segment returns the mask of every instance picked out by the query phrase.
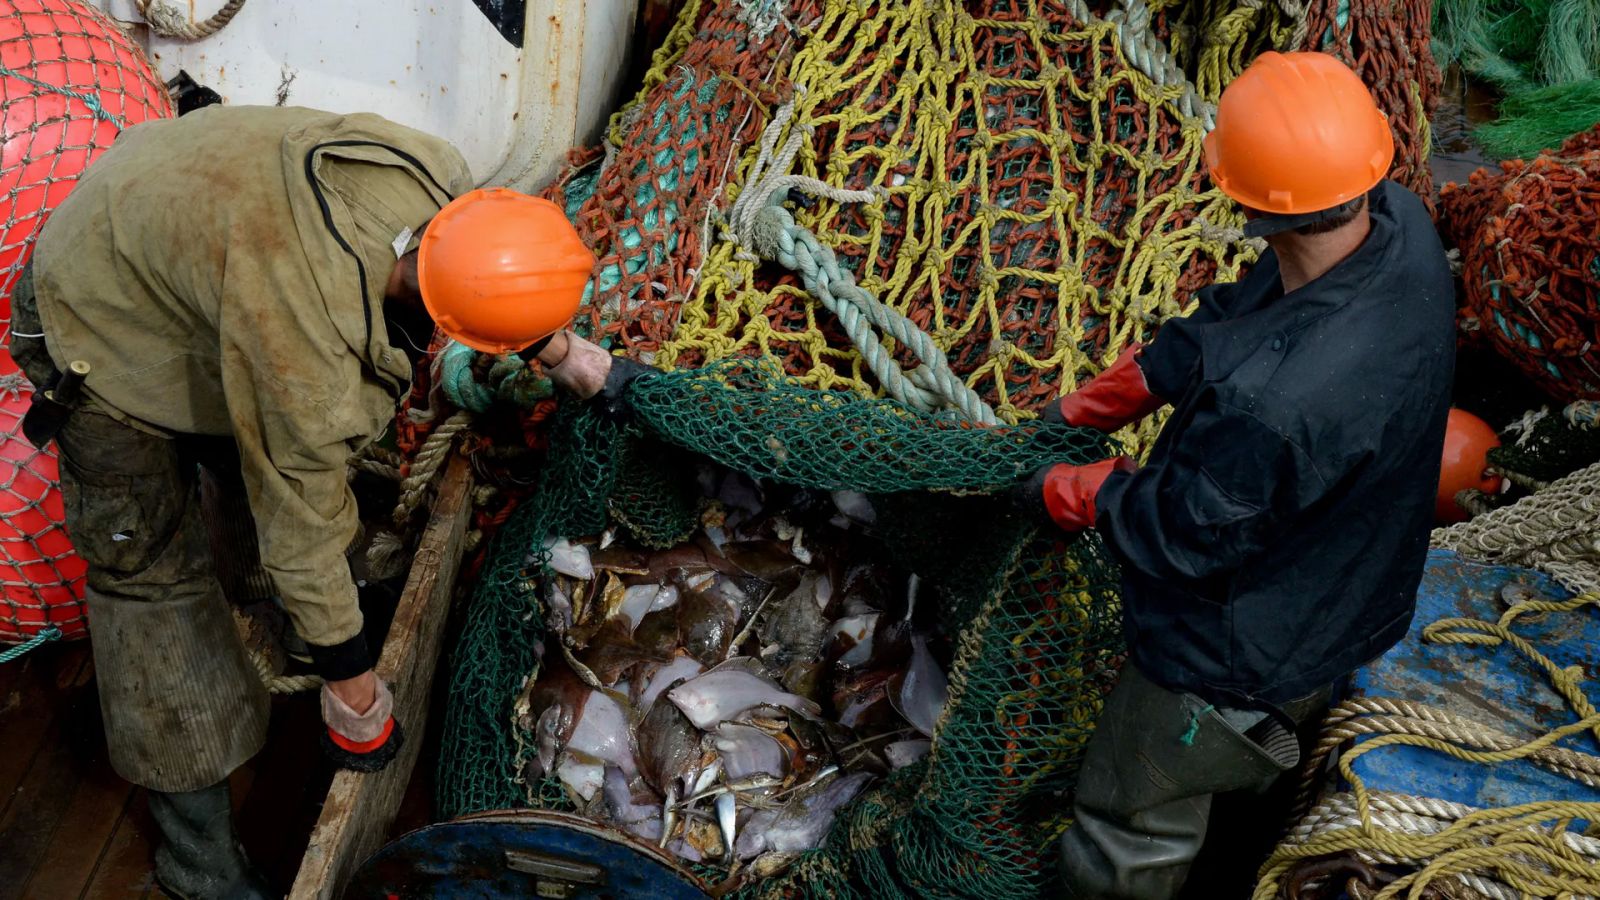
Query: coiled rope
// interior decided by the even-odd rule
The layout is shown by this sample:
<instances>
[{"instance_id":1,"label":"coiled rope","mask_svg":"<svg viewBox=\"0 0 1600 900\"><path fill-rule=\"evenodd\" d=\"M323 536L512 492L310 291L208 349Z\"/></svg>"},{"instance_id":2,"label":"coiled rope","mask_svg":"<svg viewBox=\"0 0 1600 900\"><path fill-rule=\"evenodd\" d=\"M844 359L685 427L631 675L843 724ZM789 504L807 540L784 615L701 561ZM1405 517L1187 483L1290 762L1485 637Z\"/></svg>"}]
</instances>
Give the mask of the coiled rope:
<instances>
[{"instance_id":1,"label":"coiled rope","mask_svg":"<svg viewBox=\"0 0 1600 900\"><path fill-rule=\"evenodd\" d=\"M1469 762L1492 764L1522 759L1583 785L1600 787L1600 757L1555 745L1584 731L1600 735L1600 714L1581 688L1577 675L1560 667L1511 627L1524 615L1600 609L1600 594L1588 594L1561 601L1534 599L1517 602L1496 621L1452 617L1432 623L1423 630L1423 641L1441 644L1512 647L1545 673L1555 691L1576 711L1580 719L1525 741L1488 726L1412 701L1370 697L1346 701L1329 713L1322 739L1305 764L1302 800L1311 795L1330 755L1346 740L1363 735L1371 736L1340 756L1336 767L1352 790L1323 799L1289 834L1262 869L1253 900L1271 900L1278 895L1281 880L1300 860L1352 851L1372 861L1418 867L1377 891L1375 898L1419 897L1431 886L1455 883L1495 900L1529 897L1600 897L1600 840L1570 831L1573 820L1600 822L1600 802L1548 800L1501 808L1478 809L1432 799L1369 791L1352 766L1360 756L1391 745L1417 746Z\"/></svg>"}]
</instances>

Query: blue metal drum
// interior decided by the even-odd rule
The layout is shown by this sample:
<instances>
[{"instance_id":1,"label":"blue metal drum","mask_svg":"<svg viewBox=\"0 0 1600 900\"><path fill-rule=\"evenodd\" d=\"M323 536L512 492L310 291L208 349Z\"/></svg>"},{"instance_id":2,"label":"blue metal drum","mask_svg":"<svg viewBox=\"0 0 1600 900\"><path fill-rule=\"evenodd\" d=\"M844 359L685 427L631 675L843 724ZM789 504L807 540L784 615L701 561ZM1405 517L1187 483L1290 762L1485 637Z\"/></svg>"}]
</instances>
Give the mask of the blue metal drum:
<instances>
[{"instance_id":1,"label":"blue metal drum","mask_svg":"<svg viewBox=\"0 0 1600 900\"><path fill-rule=\"evenodd\" d=\"M412 898L545 898L560 900L707 900L706 886L662 851L592 820L566 814L531 810L484 812L410 832L377 852L357 871L344 895L347 900L408 900Z\"/></svg>"}]
</instances>

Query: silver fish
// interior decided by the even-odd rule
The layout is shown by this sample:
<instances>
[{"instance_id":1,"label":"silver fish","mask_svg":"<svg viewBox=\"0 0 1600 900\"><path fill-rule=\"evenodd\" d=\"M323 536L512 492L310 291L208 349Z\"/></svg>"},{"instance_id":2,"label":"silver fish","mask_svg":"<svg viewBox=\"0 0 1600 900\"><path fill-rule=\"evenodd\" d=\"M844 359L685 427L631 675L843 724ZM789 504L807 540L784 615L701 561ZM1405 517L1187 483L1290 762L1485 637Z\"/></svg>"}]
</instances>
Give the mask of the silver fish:
<instances>
[{"instance_id":1,"label":"silver fish","mask_svg":"<svg viewBox=\"0 0 1600 900\"><path fill-rule=\"evenodd\" d=\"M911 661L896 690L892 685L889 696L895 707L908 722L931 739L948 697L948 685L946 677L929 651L926 638L914 634L911 638L912 652Z\"/></svg>"},{"instance_id":2,"label":"silver fish","mask_svg":"<svg viewBox=\"0 0 1600 900\"><path fill-rule=\"evenodd\" d=\"M694 777L688 787L687 794L692 797L701 796L716 780L722 769L722 763L720 758L713 758L711 762Z\"/></svg>"},{"instance_id":3,"label":"silver fish","mask_svg":"<svg viewBox=\"0 0 1600 900\"><path fill-rule=\"evenodd\" d=\"M914 739L891 743L884 748L884 754L892 769L899 769L911 764L925 757L931 748L931 741Z\"/></svg>"},{"instance_id":4,"label":"silver fish","mask_svg":"<svg viewBox=\"0 0 1600 900\"><path fill-rule=\"evenodd\" d=\"M677 801L676 785L667 787L663 807L662 828L658 846L665 848L676 829L677 824L676 799Z\"/></svg>"},{"instance_id":5,"label":"silver fish","mask_svg":"<svg viewBox=\"0 0 1600 900\"><path fill-rule=\"evenodd\" d=\"M737 810L735 797L733 792L721 794L715 801L715 806L718 822L722 837L724 851L723 855L725 861L731 862L734 856L737 827Z\"/></svg>"},{"instance_id":6,"label":"silver fish","mask_svg":"<svg viewBox=\"0 0 1600 900\"><path fill-rule=\"evenodd\" d=\"M837 811L856 796L873 777L867 773L856 773L839 776L800 792L793 797L765 830L766 848L778 852L799 852L818 846L833 823Z\"/></svg>"},{"instance_id":7,"label":"silver fish","mask_svg":"<svg viewBox=\"0 0 1600 900\"><path fill-rule=\"evenodd\" d=\"M774 682L741 669L720 666L667 691L668 698L683 711L699 729L708 730L748 710L759 707L785 708L812 717L820 715L820 707L815 702L787 692Z\"/></svg>"},{"instance_id":8,"label":"silver fish","mask_svg":"<svg viewBox=\"0 0 1600 900\"><path fill-rule=\"evenodd\" d=\"M781 776L786 773L788 754L782 744L767 732L755 727L723 721L716 729L714 745L722 759L728 778L738 781L759 774Z\"/></svg>"}]
</instances>

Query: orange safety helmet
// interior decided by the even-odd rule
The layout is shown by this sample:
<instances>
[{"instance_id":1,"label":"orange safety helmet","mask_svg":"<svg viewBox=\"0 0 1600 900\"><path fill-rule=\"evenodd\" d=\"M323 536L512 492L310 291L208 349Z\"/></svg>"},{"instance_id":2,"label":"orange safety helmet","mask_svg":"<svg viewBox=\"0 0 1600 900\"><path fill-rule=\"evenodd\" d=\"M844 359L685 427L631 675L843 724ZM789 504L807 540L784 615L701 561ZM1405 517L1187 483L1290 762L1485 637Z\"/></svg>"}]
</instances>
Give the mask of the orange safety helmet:
<instances>
[{"instance_id":1,"label":"orange safety helmet","mask_svg":"<svg viewBox=\"0 0 1600 900\"><path fill-rule=\"evenodd\" d=\"M1286 216L1327 210L1365 194L1386 176L1394 154L1394 141L1387 121L1359 76L1337 58L1320 52L1262 53L1222 92L1212 131L1204 138L1204 149L1211 179L1225 194L1248 208Z\"/></svg>"},{"instance_id":2,"label":"orange safety helmet","mask_svg":"<svg viewBox=\"0 0 1600 900\"><path fill-rule=\"evenodd\" d=\"M1476 415L1453 408L1449 412L1442 459L1440 481L1436 498L1436 520L1442 524L1465 521L1470 515L1456 503L1456 495L1464 490L1475 489L1491 494L1497 493L1501 485L1500 477L1489 472L1487 453L1501 443L1494 429Z\"/></svg>"},{"instance_id":3,"label":"orange safety helmet","mask_svg":"<svg viewBox=\"0 0 1600 900\"><path fill-rule=\"evenodd\" d=\"M417 277L424 304L437 326L449 337L482 353L501 354L522 350L565 327L575 314L596 259L556 204L502 187L472 190L446 205L428 224L418 246Z\"/></svg>"}]
</instances>

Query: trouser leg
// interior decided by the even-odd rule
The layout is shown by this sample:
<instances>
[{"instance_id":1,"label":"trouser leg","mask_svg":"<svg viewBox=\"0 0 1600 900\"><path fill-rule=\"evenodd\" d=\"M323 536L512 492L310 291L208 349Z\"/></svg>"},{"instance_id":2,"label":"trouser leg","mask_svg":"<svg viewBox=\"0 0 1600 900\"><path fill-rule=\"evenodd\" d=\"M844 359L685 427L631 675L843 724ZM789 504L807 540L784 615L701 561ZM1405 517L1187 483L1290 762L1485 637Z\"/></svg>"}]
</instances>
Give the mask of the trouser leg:
<instances>
[{"instance_id":1,"label":"trouser leg","mask_svg":"<svg viewBox=\"0 0 1600 900\"><path fill-rule=\"evenodd\" d=\"M1235 790L1261 790L1298 763L1299 751L1293 734L1269 717L1245 733L1198 697L1161 688L1129 664L1109 698L1086 752L1076 792L1074 823L1061 840L1061 859L1067 897L1084 899L1121 898L1128 900L1167 900L1177 895L1205 838L1213 794Z\"/></svg>"},{"instance_id":2,"label":"trouser leg","mask_svg":"<svg viewBox=\"0 0 1600 900\"><path fill-rule=\"evenodd\" d=\"M180 457L176 442L138 431L88 407L72 415L58 436L67 525L77 550L89 564L86 594L96 670L111 763L122 777L156 791L185 792L215 785L263 746L268 716L268 696L237 637L230 612L213 573L197 497L195 468Z\"/></svg>"}]
</instances>

